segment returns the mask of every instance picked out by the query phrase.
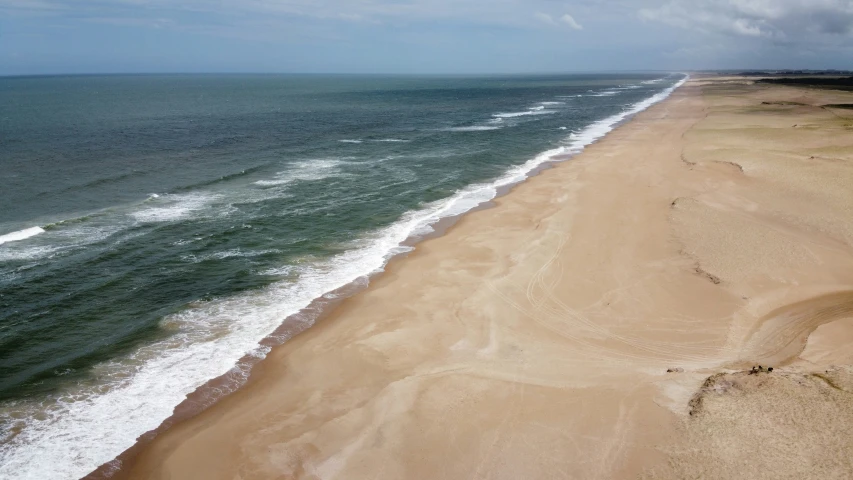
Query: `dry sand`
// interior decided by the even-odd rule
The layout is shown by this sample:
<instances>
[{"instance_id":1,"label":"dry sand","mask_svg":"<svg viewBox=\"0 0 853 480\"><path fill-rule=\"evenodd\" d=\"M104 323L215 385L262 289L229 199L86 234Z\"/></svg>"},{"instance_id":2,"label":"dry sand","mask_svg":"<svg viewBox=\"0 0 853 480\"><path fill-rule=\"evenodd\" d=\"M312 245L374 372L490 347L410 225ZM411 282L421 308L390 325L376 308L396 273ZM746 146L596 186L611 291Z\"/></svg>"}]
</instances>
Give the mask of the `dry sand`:
<instances>
[{"instance_id":1,"label":"dry sand","mask_svg":"<svg viewBox=\"0 0 853 480\"><path fill-rule=\"evenodd\" d=\"M146 446L118 475L129 478L216 479L388 479L853 478L853 187L853 110L820 108L826 104L853 103L853 93L748 84L743 79L693 79L665 101L640 114L577 157L524 182L490 208L467 215L444 236L428 240L311 329L276 349L256 369L249 385L191 420L181 422ZM757 364L776 367L773 373L747 374Z\"/></svg>"}]
</instances>

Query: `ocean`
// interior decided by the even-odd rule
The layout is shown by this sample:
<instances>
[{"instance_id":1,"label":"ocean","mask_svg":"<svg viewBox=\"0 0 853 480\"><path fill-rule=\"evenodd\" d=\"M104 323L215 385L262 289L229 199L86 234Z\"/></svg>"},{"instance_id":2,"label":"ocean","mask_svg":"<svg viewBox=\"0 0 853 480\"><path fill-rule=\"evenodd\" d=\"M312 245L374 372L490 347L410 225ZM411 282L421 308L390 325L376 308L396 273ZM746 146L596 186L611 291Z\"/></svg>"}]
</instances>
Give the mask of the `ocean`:
<instances>
[{"instance_id":1,"label":"ocean","mask_svg":"<svg viewBox=\"0 0 853 480\"><path fill-rule=\"evenodd\" d=\"M411 250L413 241L431 233L436 222L472 210L553 158L568 159L631 115L666 97L685 77L680 74L601 74L479 77L303 75L169 75L0 77L0 478L69 479L82 477L134 444L138 436L157 427L186 396L211 379L224 375L227 381L208 395L210 402L241 384L253 359L263 358L272 344L286 341L290 332L311 327L317 309L304 309L318 299L331 299L342 286L366 284L394 256Z\"/></svg>"}]
</instances>

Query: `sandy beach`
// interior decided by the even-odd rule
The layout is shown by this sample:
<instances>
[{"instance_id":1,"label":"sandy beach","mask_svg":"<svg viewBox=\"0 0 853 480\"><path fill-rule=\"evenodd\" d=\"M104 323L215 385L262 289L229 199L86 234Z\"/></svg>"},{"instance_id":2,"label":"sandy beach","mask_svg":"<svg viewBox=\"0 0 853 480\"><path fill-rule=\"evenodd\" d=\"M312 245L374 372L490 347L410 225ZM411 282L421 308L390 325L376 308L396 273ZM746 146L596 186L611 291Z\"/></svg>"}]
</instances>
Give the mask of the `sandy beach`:
<instances>
[{"instance_id":1,"label":"sandy beach","mask_svg":"<svg viewBox=\"0 0 853 480\"><path fill-rule=\"evenodd\" d=\"M191 479L406 479L853 478L853 198L853 110L822 106L853 103L851 92L753 84L743 78L695 78L579 155L524 182L486 208L466 215L443 235L418 244L415 252L395 261L363 291L346 300L313 327L274 350L254 370L249 384L194 418L180 422L142 448L114 478Z\"/></svg>"}]
</instances>

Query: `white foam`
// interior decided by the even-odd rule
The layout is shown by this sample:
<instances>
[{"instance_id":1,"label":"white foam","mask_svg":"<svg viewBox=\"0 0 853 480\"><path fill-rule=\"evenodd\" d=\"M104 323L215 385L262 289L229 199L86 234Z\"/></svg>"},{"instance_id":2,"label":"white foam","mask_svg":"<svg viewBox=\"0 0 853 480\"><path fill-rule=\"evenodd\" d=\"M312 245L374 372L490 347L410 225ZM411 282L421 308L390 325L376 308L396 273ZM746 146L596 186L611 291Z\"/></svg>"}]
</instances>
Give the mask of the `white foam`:
<instances>
[{"instance_id":1,"label":"white foam","mask_svg":"<svg viewBox=\"0 0 853 480\"><path fill-rule=\"evenodd\" d=\"M554 106L566 103L554 101L552 102L541 102L525 111L515 112L496 113L492 115L492 118L487 121L487 125L483 125L459 127L453 127L445 130L447 131L462 132L487 131L502 128L498 125L508 119L530 116L541 115L547 115L557 113L557 110L547 109L548 106Z\"/></svg>"},{"instance_id":2,"label":"white foam","mask_svg":"<svg viewBox=\"0 0 853 480\"><path fill-rule=\"evenodd\" d=\"M0 410L0 423L7 432L19 431L0 445L0 465L19 479L78 478L111 460L135 442L138 436L157 427L187 395L210 379L225 374L236 381L245 378L248 372L235 365L246 353L262 359L270 349L257 343L277 329L284 318L296 313L316 299L352 282L364 283L367 274L380 271L392 255L411 249L400 244L412 235L430 231L433 224L442 218L463 213L495 197L499 188L524 180L533 169L559 155L578 152L610 131L620 121L662 100L685 81L687 77L676 85L634 105L620 113L597 122L571 136L567 145L547 151L512 169L492 183L468 186L446 199L431 203L405 215L397 222L361 240L349 250L319 264L299 268L297 282L281 281L261 290L209 302L197 302L179 313L165 317L161 323L162 328L173 331L173 335L164 340L141 348L124 358L98 365L93 373L100 383L88 385L81 381L47 401L5 403ZM314 322L312 316L299 320L307 326ZM100 384L101 379L111 379L109 385Z\"/></svg>"},{"instance_id":3,"label":"white foam","mask_svg":"<svg viewBox=\"0 0 853 480\"><path fill-rule=\"evenodd\" d=\"M453 127L444 130L446 131L455 132L472 132L487 131L498 130L504 127L498 126L487 126L475 126Z\"/></svg>"},{"instance_id":4,"label":"white foam","mask_svg":"<svg viewBox=\"0 0 853 480\"><path fill-rule=\"evenodd\" d=\"M65 248L59 246L35 246L33 247L9 249L5 248L0 251L0 262L13 261L35 260L47 257L49 258Z\"/></svg>"},{"instance_id":5,"label":"white foam","mask_svg":"<svg viewBox=\"0 0 853 480\"><path fill-rule=\"evenodd\" d=\"M245 251L238 248L208 254L199 256L193 255L187 255L182 257L182 259L193 263L197 263L208 260L219 260L236 257L242 257L249 258L274 253L279 253L279 250L273 249L250 251Z\"/></svg>"},{"instance_id":6,"label":"white foam","mask_svg":"<svg viewBox=\"0 0 853 480\"><path fill-rule=\"evenodd\" d=\"M169 194L155 197L151 195L145 205L155 204L156 206L151 207L130 213L130 216L139 222L153 223L154 222L164 222L180 220L188 217L198 211L203 209L218 198L218 195L199 193L192 193L188 194Z\"/></svg>"},{"instance_id":7,"label":"white foam","mask_svg":"<svg viewBox=\"0 0 853 480\"><path fill-rule=\"evenodd\" d=\"M285 185L299 181L315 181L337 176L343 176L346 174L338 168L355 157L341 157L343 158L319 159L306 160L292 163L287 170L277 173L275 178L267 180L261 180L254 182L256 185L268 187L273 186Z\"/></svg>"},{"instance_id":8,"label":"white foam","mask_svg":"<svg viewBox=\"0 0 853 480\"><path fill-rule=\"evenodd\" d=\"M4 235L0 235L0 245L5 243L23 240L40 234L45 232L44 228L38 227L33 227L14 232L9 233Z\"/></svg>"},{"instance_id":9,"label":"white foam","mask_svg":"<svg viewBox=\"0 0 853 480\"><path fill-rule=\"evenodd\" d=\"M29 242L17 243L9 243L0 250L0 261L11 261L34 260L46 258L52 258L58 255L74 251L78 248L104 240L124 227L118 225L110 225L106 226L76 226L69 228L52 229L45 232L35 246Z\"/></svg>"},{"instance_id":10,"label":"white foam","mask_svg":"<svg viewBox=\"0 0 853 480\"><path fill-rule=\"evenodd\" d=\"M651 84L656 84L661 82L665 80L665 78L662 78L658 79L643 81L640 83L648 85Z\"/></svg>"},{"instance_id":11,"label":"white foam","mask_svg":"<svg viewBox=\"0 0 853 480\"><path fill-rule=\"evenodd\" d=\"M357 139L341 139L343 140L339 140L339 142L344 143L356 144L360 144L363 143L363 140Z\"/></svg>"},{"instance_id":12,"label":"white foam","mask_svg":"<svg viewBox=\"0 0 853 480\"><path fill-rule=\"evenodd\" d=\"M593 94L590 96L599 97L605 97L617 95L620 91L613 89L615 90L607 90Z\"/></svg>"},{"instance_id":13,"label":"white foam","mask_svg":"<svg viewBox=\"0 0 853 480\"><path fill-rule=\"evenodd\" d=\"M286 265L274 268L266 269L262 271L257 273L261 275L278 276L287 276L296 273L297 267L293 265Z\"/></svg>"},{"instance_id":14,"label":"white foam","mask_svg":"<svg viewBox=\"0 0 853 480\"><path fill-rule=\"evenodd\" d=\"M508 118L514 118L527 116L540 115L544 115L556 113L556 111L552 110L545 110L544 105L539 107L534 107L530 110L519 112L497 113L491 116L495 118L499 118L503 119Z\"/></svg>"},{"instance_id":15,"label":"white foam","mask_svg":"<svg viewBox=\"0 0 853 480\"><path fill-rule=\"evenodd\" d=\"M231 205L219 205L219 208L212 208L223 196L210 192L197 192L184 194L151 194L141 203L109 212L101 212L85 217L69 219L51 224L47 231L39 226L0 236L0 262L35 260L73 253L88 245L102 241L138 223L153 223L179 221L193 216L225 216L234 210ZM254 190L247 198L239 199L246 202L259 201L272 196L279 198L283 196L281 192L275 192L271 195L264 196L262 190ZM319 175L302 170L301 179ZM41 236L33 242L19 242L37 235ZM317 165L321 168L334 166L322 162ZM282 182L271 182L277 184Z\"/></svg>"}]
</instances>

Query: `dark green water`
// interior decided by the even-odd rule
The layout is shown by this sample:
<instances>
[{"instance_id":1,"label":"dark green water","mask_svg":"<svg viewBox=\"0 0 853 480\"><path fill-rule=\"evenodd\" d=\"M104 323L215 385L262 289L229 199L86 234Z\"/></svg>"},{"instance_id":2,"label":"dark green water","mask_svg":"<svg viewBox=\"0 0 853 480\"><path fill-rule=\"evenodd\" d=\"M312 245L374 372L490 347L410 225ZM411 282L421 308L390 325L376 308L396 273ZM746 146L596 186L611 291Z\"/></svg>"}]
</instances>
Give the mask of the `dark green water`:
<instances>
[{"instance_id":1,"label":"dark green water","mask_svg":"<svg viewBox=\"0 0 853 480\"><path fill-rule=\"evenodd\" d=\"M180 400L207 379L226 373L247 352L264 355L257 343L314 298L378 270L408 236L428 232L430 224L445 216L461 213L494 196L495 186L516 181L552 154L575 152L602 134L639 103L671 88L682 76L648 75L588 75L520 77L195 76L139 76L0 78L0 423L0 467L15 465L25 478L71 478L84 474L128 448L139 434L157 426ZM48 456L56 461L35 463L31 460Z\"/></svg>"}]
</instances>

